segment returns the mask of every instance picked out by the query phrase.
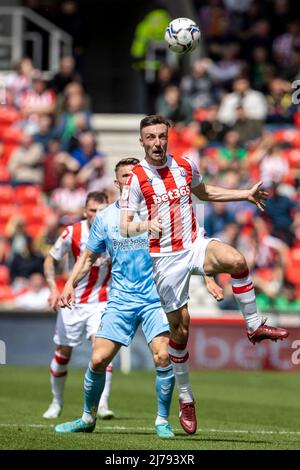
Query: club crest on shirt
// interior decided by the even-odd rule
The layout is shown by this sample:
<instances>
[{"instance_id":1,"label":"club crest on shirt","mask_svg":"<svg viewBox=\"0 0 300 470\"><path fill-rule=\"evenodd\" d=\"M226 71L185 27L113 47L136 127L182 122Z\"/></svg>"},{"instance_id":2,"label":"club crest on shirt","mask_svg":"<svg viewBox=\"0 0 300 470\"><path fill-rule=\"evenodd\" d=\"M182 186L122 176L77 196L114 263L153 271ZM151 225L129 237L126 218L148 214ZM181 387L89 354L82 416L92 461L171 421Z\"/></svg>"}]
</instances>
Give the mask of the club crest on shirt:
<instances>
[{"instance_id":1,"label":"club crest on shirt","mask_svg":"<svg viewBox=\"0 0 300 470\"><path fill-rule=\"evenodd\" d=\"M153 178L149 178L148 181L151 185L153 181Z\"/></svg>"},{"instance_id":2,"label":"club crest on shirt","mask_svg":"<svg viewBox=\"0 0 300 470\"><path fill-rule=\"evenodd\" d=\"M186 177L187 175L185 170L183 169L185 168L180 168L180 173L182 177Z\"/></svg>"}]
</instances>

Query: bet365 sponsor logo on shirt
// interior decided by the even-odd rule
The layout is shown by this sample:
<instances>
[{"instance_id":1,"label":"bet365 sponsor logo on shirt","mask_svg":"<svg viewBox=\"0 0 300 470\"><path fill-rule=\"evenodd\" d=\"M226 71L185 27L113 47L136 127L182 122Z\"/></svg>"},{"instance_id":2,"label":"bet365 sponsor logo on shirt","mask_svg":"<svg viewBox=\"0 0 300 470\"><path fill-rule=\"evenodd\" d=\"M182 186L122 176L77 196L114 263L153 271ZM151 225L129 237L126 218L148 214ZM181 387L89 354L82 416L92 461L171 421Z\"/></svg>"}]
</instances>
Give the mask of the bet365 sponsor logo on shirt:
<instances>
[{"instance_id":1,"label":"bet365 sponsor logo on shirt","mask_svg":"<svg viewBox=\"0 0 300 470\"><path fill-rule=\"evenodd\" d=\"M153 195L153 200L155 204L159 204L163 202L172 201L177 198L188 195L189 196L191 192L190 187L187 185L183 186L179 188L173 189L164 194L160 195Z\"/></svg>"}]
</instances>

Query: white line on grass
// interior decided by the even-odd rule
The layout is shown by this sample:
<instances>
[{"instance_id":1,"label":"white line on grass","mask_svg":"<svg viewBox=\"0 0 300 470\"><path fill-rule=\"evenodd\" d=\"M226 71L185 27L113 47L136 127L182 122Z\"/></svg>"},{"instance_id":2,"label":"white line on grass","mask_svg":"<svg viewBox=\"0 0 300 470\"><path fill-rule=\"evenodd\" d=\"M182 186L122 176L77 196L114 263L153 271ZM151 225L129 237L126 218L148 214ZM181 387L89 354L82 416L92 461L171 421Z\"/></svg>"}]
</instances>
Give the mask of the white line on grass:
<instances>
[{"instance_id":1,"label":"white line on grass","mask_svg":"<svg viewBox=\"0 0 300 470\"><path fill-rule=\"evenodd\" d=\"M300 435L300 431L280 431L258 430L247 430L243 429L239 430L235 429L218 429L212 428L210 429L198 428L198 433L228 433L245 434L278 435ZM100 425L98 429L105 430L136 431L153 431L154 428L150 427L140 427L114 426L104 426ZM51 424L20 424L12 423L8 424L0 423L0 427L18 427L41 428L54 428L55 425ZM174 431L181 431L181 428L174 428Z\"/></svg>"}]
</instances>

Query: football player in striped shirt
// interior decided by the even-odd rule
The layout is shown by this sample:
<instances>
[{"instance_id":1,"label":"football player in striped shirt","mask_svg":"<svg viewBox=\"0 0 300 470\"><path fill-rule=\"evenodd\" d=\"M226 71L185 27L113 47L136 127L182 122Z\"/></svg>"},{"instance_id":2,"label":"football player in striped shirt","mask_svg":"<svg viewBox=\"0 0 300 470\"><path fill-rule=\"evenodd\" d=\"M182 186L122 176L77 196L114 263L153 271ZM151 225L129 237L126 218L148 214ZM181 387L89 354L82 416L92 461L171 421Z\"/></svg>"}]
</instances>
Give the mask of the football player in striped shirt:
<instances>
[{"instance_id":1,"label":"football player in striped shirt","mask_svg":"<svg viewBox=\"0 0 300 470\"><path fill-rule=\"evenodd\" d=\"M268 194L261 188L262 182L256 184L249 190L232 190L205 184L195 165L189 159L168 155L167 150L169 121L159 115L146 116L140 123L140 142L145 152L145 158L135 166L122 194L122 211L121 232L124 237L132 237L148 230L150 254L152 258L154 278L161 302L170 324L170 333L169 352L179 391L180 421L183 428L189 433L195 433L197 426L194 400L189 381L188 353L187 346L189 331L188 293L190 276L195 274L212 276L219 273L229 273L231 277L232 290L245 319L248 338L254 344L265 339L275 340L287 338L288 334L286 330L265 325L266 319L261 319L258 314L254 289L245 258L238 250L218 240L207 238L203 227L199 226L192 205L192 194L204 201L250 201L263 212ZM137 212L141 214L142 221L133 220Z\"/></svg>"},{"instance_id":2,"label":"football player in striped shirt","mask_svg":"<svg viewBox=\"0 0 300 470\"><path fill-rule=\"evenodd\" d=\"M103 314L101 323L95 341L91 360L85 375L84 388L84 411L81 418L56 426L56 432L70 433L77 432L91 432L95 429L97 405L104 385L106 365L113 359L122 346L128 346L131 342L140 323L147 342L151 351L156 370L157 415L155 422L155 429L158 436L162 438L170 438L174 437L173 431L168 421L170 406L175 379L172 366L169 359L168 348L169 324L160 302L153 278L151 259L149 255L147 234L141 234L137 237L124 239L120 234L120 205L118 200L97 215L92 227L85 251L76 264L61 296L61 306L71 306L74 299L74 286L89 272L90 267L100 254L108 251L112 261L112 284L106 310ZM121 191L133 167L139 160L132 158L120 160L116 167L116 185ZM207 290L216 298L222 298L222 289L211 279L206 279Z\"/></svg>"},{"instance_id":3,"label":"football player in striped shirt","mask_svg":"<svg viewBox=\"0 0 300 470\"><path fill-rule=\"evenodd\" d=\"M88 239L91 226L98 210L103 209L108 204L107 194L96 191L87 195L84 214L85 219L66 228L51 249L44 263L45 276L50 289L49 305L58 311L54 340L56 348L50 367L51 387L53 399L43 416L47 419L57 418L61 413L63 405L63 399L66 379L68 371L68 364L70 360L73 348L80 345L84 334L93 344L100 322L102 313L106 305L111 277L111 265L109 257L104 253L97 260L92 267L89 275L78 283L75 291L76 303L71 310L58 308L59 292L55 280L55 264L67 254L70 272L77 259L84 250ZM106 370L106 384L99 404L98 415L104 419L111 419L114 415L108 407L108 403L112 373L112 367L110 363Z\"/></svg>"}]
</instances>

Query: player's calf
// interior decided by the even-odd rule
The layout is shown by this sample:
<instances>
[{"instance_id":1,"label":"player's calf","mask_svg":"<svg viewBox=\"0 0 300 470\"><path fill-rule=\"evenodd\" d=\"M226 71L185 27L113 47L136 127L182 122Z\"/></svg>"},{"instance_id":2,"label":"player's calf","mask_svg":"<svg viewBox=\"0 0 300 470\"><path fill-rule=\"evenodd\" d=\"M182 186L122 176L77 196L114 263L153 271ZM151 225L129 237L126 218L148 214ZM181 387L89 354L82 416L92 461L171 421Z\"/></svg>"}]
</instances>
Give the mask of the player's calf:
<instances>
[{"instance_id":1,"label":"player's calf","mask_svg":"<svg viewBox=\"0 0 300 470\"><path fill-rule=\"evenodd\" d=\"M65 384L67 376L68 370L68 365L71 355L72 348L67 348L58 347L51 362L50 369L51 379L50 377L51 384L51 388L53 399L51 403L46 411L42 416L46 419L55 419L61 414L63 405L63 399Z\"/></svg>"}]
</instances>

